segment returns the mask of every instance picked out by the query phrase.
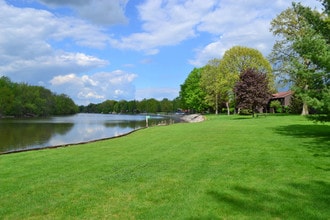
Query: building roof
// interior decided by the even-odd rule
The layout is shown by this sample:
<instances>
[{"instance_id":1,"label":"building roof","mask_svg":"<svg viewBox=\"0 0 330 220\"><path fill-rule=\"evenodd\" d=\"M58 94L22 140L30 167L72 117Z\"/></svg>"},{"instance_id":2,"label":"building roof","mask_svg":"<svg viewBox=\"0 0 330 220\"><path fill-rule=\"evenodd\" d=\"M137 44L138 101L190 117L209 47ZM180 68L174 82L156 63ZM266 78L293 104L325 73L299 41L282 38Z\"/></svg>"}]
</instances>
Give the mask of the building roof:
<instances>
[{"instance_id":1,"label":"building roof","mask_svg":"<svg viewBox=\"0 0 330 220\"><path fill-rule=\"evenodd\" d=\"M287 91L285 92L279 92L275 94L272 94L272 98L275 99L280 98L284 98L293 94L293 92L291 91Z\"/></svg>"}]
</instances>

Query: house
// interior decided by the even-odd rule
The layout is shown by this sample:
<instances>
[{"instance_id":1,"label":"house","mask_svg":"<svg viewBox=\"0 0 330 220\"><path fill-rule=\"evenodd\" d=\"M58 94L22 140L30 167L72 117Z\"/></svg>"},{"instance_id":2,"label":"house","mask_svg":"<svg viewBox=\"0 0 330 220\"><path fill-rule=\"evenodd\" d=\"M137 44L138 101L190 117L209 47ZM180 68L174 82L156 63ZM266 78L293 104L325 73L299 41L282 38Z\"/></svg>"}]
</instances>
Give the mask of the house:
<instances>
[{"instance_id":1,"label":"house","mask_svg":"<svg viewBox=\"0 0 330 220\"><path fill-rule=\"evenodd\" d=\"M276 100L280 101L281 105L284 107L289 106L291 102L291 99L293 95L293 92L291 91L287 91L285 92L279 92L275 94L272 94L272 96L270 100L270 102Z\"/></svg>"},{"instance_id":2,"label":"house","mask_svg":"<svg viewBox=\"0 0 330 220\"><path fill-rule=\"evenodd\" d=\"M269 106L272 101L278 100L280 103L282 107L286 107L290 106L292 97L294 93L291 91L287 91L283 92L280 92L273 94L268 103L267 108L269 112L274 113L275 110Z\"/></svg>"}]
</instances>

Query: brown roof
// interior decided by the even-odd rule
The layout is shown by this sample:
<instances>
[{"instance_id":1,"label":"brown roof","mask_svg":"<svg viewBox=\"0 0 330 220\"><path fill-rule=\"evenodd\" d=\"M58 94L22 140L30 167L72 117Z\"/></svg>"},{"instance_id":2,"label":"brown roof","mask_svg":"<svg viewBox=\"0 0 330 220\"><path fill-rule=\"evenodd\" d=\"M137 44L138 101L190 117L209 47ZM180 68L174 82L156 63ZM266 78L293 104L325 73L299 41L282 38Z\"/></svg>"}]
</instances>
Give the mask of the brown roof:
<instances>
[{"instance_id":1,"label":"brown roof","mask_svg":"<svg viewBox=\"0 0 330 220\"><path fill-rule=\"evenodd\" d=\"M288 96L293 94L293 92L291 91L288 91L284 92L279 92L275 94L272 94L272 98L284 98Z\"/></svg>"}]
</instances>

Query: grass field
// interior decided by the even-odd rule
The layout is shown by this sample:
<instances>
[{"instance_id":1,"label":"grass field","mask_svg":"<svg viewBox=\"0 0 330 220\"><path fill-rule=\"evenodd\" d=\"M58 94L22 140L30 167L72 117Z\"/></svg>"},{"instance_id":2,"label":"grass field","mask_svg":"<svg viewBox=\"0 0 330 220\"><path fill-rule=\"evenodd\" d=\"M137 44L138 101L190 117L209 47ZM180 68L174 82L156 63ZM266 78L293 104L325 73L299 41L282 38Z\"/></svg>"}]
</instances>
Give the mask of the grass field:
<instances>
[{"instance_id":1,"label":"grass field","mask_svg":"<svg viewBox=\"0 0 330 220\"><path fill-rule=\"evenodd\" d=\"M179 124L143 129L124 137L82 145L62 148L27 152L0 156L0 219L330 219L330 124L315 124L300 116L272 116L256 118L233 116L208 116L206 121L201 123Z\"/></svg>"}]
</instances>

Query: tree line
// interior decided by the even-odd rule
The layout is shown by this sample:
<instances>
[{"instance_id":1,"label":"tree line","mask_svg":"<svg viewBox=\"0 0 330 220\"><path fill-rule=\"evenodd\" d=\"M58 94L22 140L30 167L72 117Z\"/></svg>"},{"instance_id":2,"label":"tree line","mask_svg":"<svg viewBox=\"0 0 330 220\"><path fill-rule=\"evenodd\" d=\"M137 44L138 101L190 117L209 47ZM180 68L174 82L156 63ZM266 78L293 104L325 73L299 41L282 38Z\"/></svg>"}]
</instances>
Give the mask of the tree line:
<instances>
[{"instance_id":1,"label":"tree line","mask_svg":"<svg viewBox=\"0 0 330 220\"><path fill-rule=\"evenodd\" d=\"M170 100L166 98L160 101L153 98L149 99L144 99L140 101L136 100L127 101L125 100L115 101L117 100L107 100L101 103L97 104L91 103L86 106L79 106L79 112L84 113L122 113L127 114L150 113L160 113L158 112L167 113L177 112L181 105L179 99Z\"/></svg>"},{"instance_id":2,"label":"tree line","mask_svg":"<svg viewBox=\"0 0 330 220\"><path fill-rule=\"evenodd\" d=\"M25 83L15 83L11 81L8 77L2 76L0 79L0 116L31 117L41 116L58 115L64 115L73 114L78 112L78 107L71 98L64 94L56 94L45 88L40 86L32 86Z\"/></svg>"},{"instance_id":3,"label":"tree line","mask_svg":"<svg viewBox=\"0 0 330 220\"><path fill-rule=\"evenodd\" d=\"M218 113L224 108L228 114L238 109L247 110L253 113L256 108L265 108L271 96L271 93L275 91L274 80L270 63L258 50L252 48L236 46L226 51L222 59L212 59L203 67L193 69L185 81L181 86L180 97L184 108L191 109L195 111L201 112L205 111Z\"/></svg>"},{"instance_id":4,"label":"tree line","mask_svg":"<svg viewBox=\"0 0 330 220\"><path fill-rule=\"evenodd\" d=\"M226 51L222 59L212 59L203 67L193 69L181 86L180 99L184 108L192 109L199 112L210 111L217 113L224 108L228 114L238 109L246 109L253 112L256 108L265 107L268 103L271 93L276 92L275 85L275 80L286 85L291 85L290 89L295 93L292 102L293 113L301 109L301 115L308 115L311 110L314 114L310 118L320 121L330 121L330 23L329 13L330 9L329 0L320 0L324 7L322 13L296 3L273 19L270 25L270 31L279 38L274 45L271 54L266 59L257 49L236 46Z\"/></svg>"}]
</instances>

